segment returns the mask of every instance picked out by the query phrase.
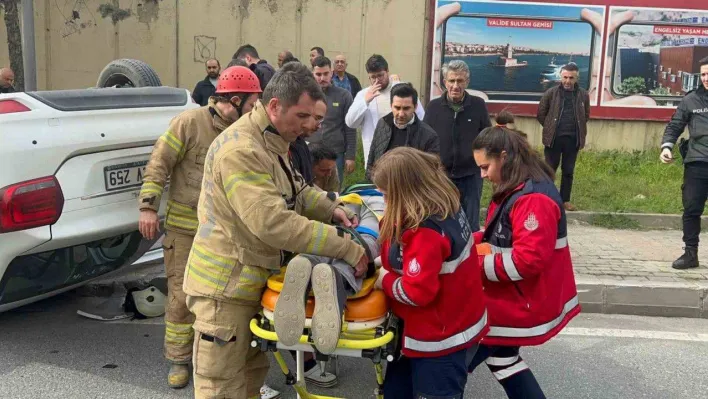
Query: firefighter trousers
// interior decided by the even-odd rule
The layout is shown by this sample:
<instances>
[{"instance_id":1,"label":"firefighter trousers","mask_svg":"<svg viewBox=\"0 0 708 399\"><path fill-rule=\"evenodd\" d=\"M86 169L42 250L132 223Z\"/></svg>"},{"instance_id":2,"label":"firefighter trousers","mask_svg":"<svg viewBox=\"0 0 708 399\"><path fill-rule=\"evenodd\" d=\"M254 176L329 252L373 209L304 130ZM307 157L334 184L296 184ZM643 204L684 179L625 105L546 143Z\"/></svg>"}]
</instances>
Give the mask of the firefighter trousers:
<instances>
[{"instance_id":1,"label":"firefighter trousers","mask_svg":"<svg viewBox=\"0 0 708 399\"><path fill-rule=\"evenodd\" d=\"M185 270L194 237L192 236L168 230L163 241L164 260L165 264L168 289L168 298L165 316L165 328L164 350L165 358L172 363L183 364L189 363L192 358L193 339L194 335L192 327L194 320L194 316L187 307L186 296L183 291L183 283Z\"/></svg>"},{"instance_id":2,"label":"firefighter trousers","mask_svg":"<svg viewBox=\"0 0 708 399\"><path fill-rule=\"evenodd\" d=\"M228 303L204 297L187 296L188 307L196 316L194 327L195 333L193 363L194 367L193 376L196 399L260 399L260 387L264 384L269 368L269 362L265 353L258 348L251 348L252 334L249 327L250 320L262 310L260 304L240 304Z\"/></svg>"}]
</instances>

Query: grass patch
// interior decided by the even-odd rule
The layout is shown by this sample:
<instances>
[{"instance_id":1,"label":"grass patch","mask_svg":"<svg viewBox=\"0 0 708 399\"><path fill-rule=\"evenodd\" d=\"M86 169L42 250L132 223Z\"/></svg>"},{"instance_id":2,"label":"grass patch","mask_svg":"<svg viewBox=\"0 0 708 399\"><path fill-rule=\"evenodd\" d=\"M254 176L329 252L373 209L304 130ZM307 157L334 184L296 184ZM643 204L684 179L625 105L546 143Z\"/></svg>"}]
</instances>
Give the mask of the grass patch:
<instances>
[{"instance_id":1,"label":"grass patch","mask_svg":"<svg viewBox=\"0 0 708 399\"><path fill-rule=\"evenodd\" d=\"M682 213L681 188L683 176L683 167L678 150L674 151L675 163L666 165L659 161L659 150L627 152L617 151L589 151L585 150L580 152L576 165L571 202L576 206L578 210L617 213L645 213L678 214ZM363 163L363 152L360 139L357 155L357 169L351 174L345 177L344 186L365 182ZM481 206L486 207L490 201L492 189L491 184L485 181ZM609 221L601 218L598 223L629 225L623 220ZM559 187L561 171L559 167L556 183Z\"/></svg>"},{"instance_id":2,"label":"grass patch","mask_svg":"<svg viewBox=\"0 0 708 399\"><path fill-rule=\"evenodd\" d=\"M619 214L612 214L602 213L600 214L594 215L590 218L589 223L594 226L610 229L626 229L639 230L641 227L639 222L626 216Z\"/></svg>"}]
</instances>

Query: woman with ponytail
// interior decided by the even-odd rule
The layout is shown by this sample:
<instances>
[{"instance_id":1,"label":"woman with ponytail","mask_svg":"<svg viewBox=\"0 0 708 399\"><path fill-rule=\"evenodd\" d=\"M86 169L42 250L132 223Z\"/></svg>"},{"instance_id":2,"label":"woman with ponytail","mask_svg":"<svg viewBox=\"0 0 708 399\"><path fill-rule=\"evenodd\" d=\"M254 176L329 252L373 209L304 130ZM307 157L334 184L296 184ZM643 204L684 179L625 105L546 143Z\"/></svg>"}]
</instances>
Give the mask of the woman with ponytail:
<instances>
[{"instance_id":1,"label":"woman with ponytail","mask_svg":"<svg viewBox=\"0 0 708 399\"><path fill-rule=\"evenodd\" d=\"M473 143L473 154L483 176L495 186L485 225L485 230L474 234L475 243L487 249L488 254L479 256L489 316L490 331L484 339L470 366L470 372L484 361L505 390L509 398L545 398L543 392L528 366L519 355L519 347L524 346L540 345L557 335L580 310L567 238L566 218L561 197L554 184L554 172L531 147L521 132L511 129L507 125L513 122L513 115L504 111L497 116L497 125L483 130Z\"/></svg>"}]
</instances>

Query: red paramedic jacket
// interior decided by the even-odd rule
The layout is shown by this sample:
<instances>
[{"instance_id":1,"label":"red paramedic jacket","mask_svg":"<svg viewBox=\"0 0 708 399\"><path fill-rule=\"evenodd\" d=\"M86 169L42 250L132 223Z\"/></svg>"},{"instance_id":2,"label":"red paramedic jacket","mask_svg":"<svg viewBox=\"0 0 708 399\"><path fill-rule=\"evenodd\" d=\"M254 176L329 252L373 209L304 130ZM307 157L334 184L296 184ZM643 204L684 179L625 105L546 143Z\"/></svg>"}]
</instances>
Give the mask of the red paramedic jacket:
<instances>
[{"instance_id":1,"label":"red paramedic jacket","mask_svg":"<svg viewBox=\"0 0 708 399\"><path fill-rule=\"evenodd\" d=\"M384 277L382 285L393 313L403 320L402 353L408 357L437 357L468 348L478 342L488 331L487 317L481 278L478 269L476 249L464 211L444 220L431 218L423 222L418 228L404 231L401 238L401 244L386 242L382 245L382 267L390 272Z\"/></svg>"},{"instance_id":2,"label":"red paramedic jacket","mask_svg":"<svg viewBox=\"0 0 708 399\"><path fill-rule=\"evenodd\" d=\"M553 182L535 182L527 181L499 203L492 202L489 208L485 231L474 233L475 243L488 242L491 247L492 255L479 256L479 264L489 311L490 331L482 343L486 345L515 346L528 346L542 344L558 334L580 310L570 252L568 247L566 218L561 199Z\"/></svg>"}]
</instances>

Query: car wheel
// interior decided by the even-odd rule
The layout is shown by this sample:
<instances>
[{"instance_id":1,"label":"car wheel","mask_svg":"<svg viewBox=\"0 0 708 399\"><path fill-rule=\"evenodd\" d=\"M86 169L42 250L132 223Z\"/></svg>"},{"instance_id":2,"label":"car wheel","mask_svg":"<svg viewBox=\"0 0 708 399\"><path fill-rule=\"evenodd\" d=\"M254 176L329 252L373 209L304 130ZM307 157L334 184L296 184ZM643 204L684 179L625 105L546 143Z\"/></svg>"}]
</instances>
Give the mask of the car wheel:
<instances>
[{"instance_id":1,"label":"car wheel","mask_svg":"<svg viewBox=\"0 0 708 399\"><path fill-rule=\"evenodd\" d=\"M131 59L119 59L111 62L103 69L99 76L96 86L100 88L115 87L120 88L162 86L161 82L155 70L143 61Z\"/></svg>"}]
</instances>

